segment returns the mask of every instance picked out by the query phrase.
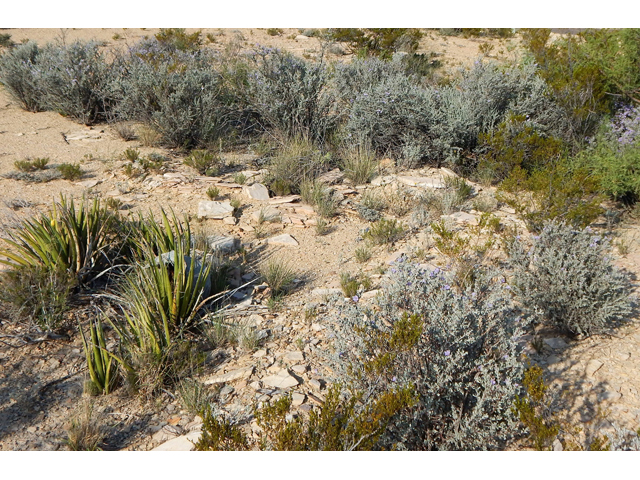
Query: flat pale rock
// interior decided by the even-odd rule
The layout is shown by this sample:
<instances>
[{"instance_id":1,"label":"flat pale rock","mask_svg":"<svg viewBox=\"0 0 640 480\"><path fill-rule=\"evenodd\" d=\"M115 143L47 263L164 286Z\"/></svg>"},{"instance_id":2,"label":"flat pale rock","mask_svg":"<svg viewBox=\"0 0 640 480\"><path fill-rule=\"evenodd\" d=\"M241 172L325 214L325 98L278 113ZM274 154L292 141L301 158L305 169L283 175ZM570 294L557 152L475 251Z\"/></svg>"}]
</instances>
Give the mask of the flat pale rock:
<instances>
[{"instance_id":1,"label":"flat pale rock","mask_svg":"<svg viewBox=\"0 0 640 480\"><path fill-rule=\"evenodd\" d=\"M461 224L478 225L478 218L470 213L459 211L461 212L456 212L451 214L446 217L453 219L457 223Z\"/></svg>"},{"instance_id":2,"label":"flat pale rock","mask_svg":"<svg viewBox=\"0 0 640 480\"><path fill-rule=\"evenodd\" d=\"M301 374L305 373L307 369L307 366L305 365L295 365L291 367L291 369L294 373Z\"/></svg>"},{"instance_id":3,"label":"flat pale rock","mask_svg":"<svg viewBox=\"0 0 640 480\"><path fill-rule=\"evenodd\" d=\"M237 220L235 217L231 216L223 219L223 223L227 225L235 225L237 224Z\"/></svg>"},{"instance_id":4,"label":"flat pale rock","mask_svg":"<svg viewBox=\"0 0 640 480\"><path fill-rule=\"evenodd\" d=\"M297 392L292 394L292 405L294 406L298 406L305 402L306 397L304 394L298 393Z\"/></svg>"},{"instance_id":5,"label":"flat pale rock","mask_svg":"<svg viewBox=\"0 0 640 480\"><path fill-rule=\"evenodd\" d=\"M313 379L309 381L309 385L316 390L319 391L321 390L322 386L321 382L315 379Z\"/></svg>"},{"instance_id":6,"label":"flat pale rock","mask_svg":"<svg viewBox=\"0 0 640 480\"><path fill-rule=\"evenodd\" d=\"M274 197L269 199L269 204L273 205L280 204L285 204L294 202L301 199L300 195L290 195L288 196L282 196Z\"/></svg>"},{"instance_id":7,"label":"flat pale rock","mask_svg":"<svg viewBox=\"0 0 640 480\"><path fill-rule=\"evenodd\" d=\"M257 222L264 221L268 221L266 222L272 221L276 219L281 215L279 210L273 207L266 207L252 213L251 216L252 219Z\"/></svg>"},{"instance_id":8,"label":"flat pale rock","mask_svg":"<svg viewBox=\"0 0 640 480\"><path fill-rule=\"evenodd\" d=\"M215 186L226 188L230 188L234 189L238 188L242 188L245 186L244 185L232 182L218 182L214 184L216 185Z\"/></svg>"},{"instance_id":9,"label":"flat pale rock","mask_svg":"<svg viewBox=\"0 0 640 480\"><path fill-rule=\"evenodd\" d=\"M252 374L254 370L254 366L250 366L230 371L224 374L215 376L209 379L204 382L205 385L209 385L228 382L240 379L244 379L249 378Z\"/></svg>"},{"instance_id":10,"label":"flat pale rock","mask_svg":"<svg viewBox=\"0 0 640 480\"><path fill-rule=\"evenodd\" d=\"M211 236L207 238L207 242L212 250L224 253L231 253L237 250L239 243L239 239L232 236Z\"/></svg>"},{"instance_id":11,"label":"flat pale rock","mask_svg":"<svg viewBox=\"0 0 640 480\"><path fill-rule=\"evenodd\" d=\"M231 205L229 201L224 202L212 201L200 201L198 205L198 218L219 219L223 219L232 216L234 209Z\"/></svg>"},{"instance_id":12,"label":"flat pale rock","mask_svg":"<svg viewBox=\"0 0 640 480\"><path fill-rule=\"evenodd\" d=\"M283 234L267 239L267 243L273 245L298 246L299 244L291 235L287 234Z\"/></svg>"},{"instance_id":13,"label":"flat pale rock","mask_svg":"<svg viewBox=\"0 0 640 480\"><path fill-rule=\"evenodd\" d=\"M93 180L87 180L80 182L76 182L76 185L81 186L88 189L88 188L92 188L102 182L101 180L91 179Z\"/></svg>"},{"instance_id":14,"label":"flat pale rock","mask_svg":"<svg viewBox=\"0 0 640 480\"><path fill-rule=\"evenodd\" d=\"M426 188L441 189L445 188L446 186L443 180L436 178L426 177L404 176L397 176L397 181L409 186Z\"/></svg>"},{"instance_id":15,"label":"flat pale rock","mask_svg":"<svg viewBox=\"0 0 640 480\"><path fill-rule=\"evenodd\" d=\"M184 435L180 436L172 439L151 450L154 451L195 451L195 445L199 440L202 434L202 431L194 431Z\"/></svg>"},{"instance_id":16,"label":"flat pale rock","mask_svg":"<svg viewBox=\"0 0 640 480\"><path fill-rule=\"evenodd\" d=\"M287 352L283 357L285 361L295 362L304 361L304 356L302 352L296 351L292 351L294 352Z\"/></svg>"},{"instance_id":17,"label":"flat pale rock","mask_svg":"<svg viewBox=\"0 0 640 480\"><path fill-rule=\"evenodd\" d=\"M331 185L339 182L344 179L344 173L339 170L341 169L337 168L330 171L318 177L317 180L320 182Z\"/></svg>"},{"instance_id":18,"label":"flat pale rock","mask_svg":"<svg viewBox=\"0 0 640 480\"><path fill-rule=\"evenodd\" d=\"M267 352L265 349L260 349L253 354L252 357L256 358L260 358L266 356Z\"/></svg>"},{"instance_id":19,"label":"flat pale rock","mask_svg":"<svg viewBox=\"0 0 640 480\"><path fill-rule=\"evenodd\" d=\"M370 181L371 185L376 186L381 186L386 185L391 183L397 178L393 175L388 175L386 176L379 176Z\"/></svg>"},{"instance_id":20,"label":"flat pale rock","mask_svg":"<svg viewBox=\"0 0 640 480\"><path fill-rule=\"evenodd\" d=\"M316 288L311 291L311 295L316 296L326 296L338 294L342 294L342 290L339 288Z\"/></svg>"},{"instance_id":21,"label":"flat pale rock","mask_svg":"<svg viewBox=\"0 0 640 480\"><path fill-rule=\"evenodd\" d=\"M588 376L592 376L603 366L603 362L595 359L591 360L587 363L585 371Z\"/></svg>"},{"instance_id":22,"label":"flat pale rock","mask_svg":"<svg viewBox=\"0 0 640 480\"><path fill-rule=\"evenodd\" d=\"M253 227L245 223L241 223L237 226L243 231L250 232L252 232L256 229Z\"/></svg>"},{"instance_id":23,"label":"flat pale rock","mask_svg":"<svg viewBox=\"0 0 640 480\"><path fill-rule=\"evenodd\" d=\"M282 369L274 375L269 376L262 379L262 384L270 386L276 388L288 388L293 387L298 385L298 381L294 377L290 375L286 369Z\"/></svg>"},{"instance_id":24,"label":"flat pale rock","mask_svg":"<svg viewBox=\"0 0 640 480\"><path fill-rule=\"evenodd\" d=\"M250 186L243 186L243 192L248 198L261 201L265 201L269 200L269 193L267 187L259 183L255 183Z\"/></svg>"},{"instance_id":25,"label":"flat pale rock","mask_svg":"<svg viewBox=\"0 0 640 480\"><path fill-rule=\"evenodd\" d=\"M64 137L68 140L76 141L85 140L96 140L101 138L101 135L100 131L88 131L84 132L74 132L67 135Z\"/></svg>"},{"instance_id":26,"label":"flat pale rock","mask_svg":"<svg viewBox=\"0 0 640 480\"><path fill-rule=\"evenodd\" d=\"M306 205L298 205L300 206L295 206L294 209L295 214L304 215L312 215L316 214L312 206Z\"/></svg>"},{"instance_id":27,"label":"flat pale rock","mask_svg":"<svg viewBox=\"0 0 640 480\"><path fill-rule=\"evenodd\" d=\"M367 292L362 293L362 294L360 297L361 300L368 300L373 298L377 296L379 292L379 291L377 288L376 290L372 290Z\"/></svg>"}]
</instances>

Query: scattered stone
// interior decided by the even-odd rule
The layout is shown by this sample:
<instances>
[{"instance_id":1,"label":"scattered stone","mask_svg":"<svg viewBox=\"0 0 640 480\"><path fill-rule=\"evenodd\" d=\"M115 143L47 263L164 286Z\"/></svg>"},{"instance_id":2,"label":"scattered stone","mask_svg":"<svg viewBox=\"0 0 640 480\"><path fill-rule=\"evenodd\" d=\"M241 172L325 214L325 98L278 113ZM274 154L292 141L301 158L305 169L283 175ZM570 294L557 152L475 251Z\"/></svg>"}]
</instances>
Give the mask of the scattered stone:
<instances>
[{"instance_id":1,"label":"scattered stone","mask_svg":"<svg viewBox=\"0 0 640 480\"><path fill-rule=\"evenodd\" d=\"M187 434L170 440L164 443L153 449L153 451L191 451L195 450L195 445L199 440L202 434L202 431L195 431Z\"/></svg>"},{"instance_id":2,"label":"scattered stone","mask_svg":"<svg viewBox=\"0 0 640 480\"><path fill-rule=\"evenodd\" d=\"M392 183L396 176L390 175L387 176L379 176L375 178L370 182L372 186L381 186L386 185Z\"/></svg>"},{"instance_id":3,"label":"scattered stone","mask_svg":"<svg viewBox=\"0 0 640 480\"><path fill-rule=\"evenodd\" d=\"M402 257L406 255L406 252L402 249L400 250L395 252L388 256L386 260L385 261L386 264L390 265L394 263L400 259Z\"/></svg>"},{"instance_id":4,"label":"scattered stone","mask_svg":"<svg viewBox=\"0 0 640 480\"><path fill-rule=\"evenodd\" d=\"M265 201L269 200L269 193L267 187L259 183L255 183L250 186L243 186L243 192L248 198L261 201Z\"/></svg>"},{"instance_id":5,"label":"scattered stone","mask_svg":"<svg viewBox=\"0 0 640 480\"><path fill-rule=\"evenodd\" d=\"M344 174L339 168L335 168L335 169L328 172L322 175L317 178L318 181L326 184L331 185L341 182L344 178Z\"/></svg>"},{"instance_id":6,"label":"scattered stone","mask_svg":"<svg viewBox=\"0 0 640 480\"><path fill-rule=\"evenodd\" d=\"M231 216L232 217L227 217L223 219L223 223L227 225L236 225L237 221L237 220L235 217Z\"/></svg>"},{"instance_id":7,"label":"scattered stone","mask_svg":"<svg viewBox=\"0 0 640 480\"><path fill-rule=\"evenodd\" d=\"M283 357L285 361L295 362L304 361L304 357L303 353L298 351L293 351L295 352L287 352Z\"/></svg>"},{"instance_id":8,"label":"scattered stone","mask_svg":"<svg viewBox=\"0 0 640 480\"><path fill-rule=\"evenodd\" d=\"M79 182L76 182L76 185L89 189L94 187L103 181L101 180L91 179L93 180L87 180Z\"/></svg>"},{"instance_id":9,"label":"scattered stone","mask_svg":"<svg viewBox=\"0 0 640 480\"><path fill-rule=\"evenodd\" d=\"M563 447L562 444L558 438L557 438L553 441L552 448L553 446L553 451L563 451Z\"/></svg>"},{"instance_id":10,"label":"scattered stone","mask_svg":"<svg viewBox=\"0 0 640 480\"><path fill-rule=\"evenodd\" d=\"M313 379L309 381L310 386L315 389L315 390L320 391L322 387L322 383L319 381L315 379Z\"/></svg>"},{"instance_id":11,"label":"scattered stone","mask_svg":"<svg viewBox=\"0 0 640 480\"><path fill-rule=\"evenodd\" d=\"M282 196L274 197L269 199L269 204L273 205L291 203L301 199L300 195L291 195L289 196Z\"/></svg>"},{"instance_id":12,"label":"scattered stone","mask_svg":"<svg viewBox=\"0 0 640 480\"><path fill-rule=\"evenodd\" d=\"M235 391L234 387L230 386L231 385L226 385L220 390L219 395L222 396L227 396L231 394Z\"/></svg>"},{"instance_id":13,"label":"scattered stone","mask_svg":"<svg viewBox=\"0 0 640 480\"><path fill-rule=\"evenodd\" d=\"M303 205L295 206L293 211L297 214L306 215L313 215L315 214L315 210L311 206L302 204Z\"/></svg>"},{"instance_id":14,"label":"scattered stone","mask_svg":"<svg viewBox=\"0 0 640 480\"><path fill-rule=\"evenodd\" d=\"M449 215L443 216L445 218L450 218L457 223L461 224L478 225L478 218L470 213L460 211Z\"/></svg>"},{"instance_id":15,"label":"scattered stone","mask_svg":"<svg viewBox=\"0 0 640 480\"><path fill-rule=\"evenodd\" d=\"M262 382L256 381L253 382L248 385L254 390L257 391L261 389L262 388L261 383Z\"/></svg>"},{"instance_id":16,"label":"scattered stone","mask_svg":"<svg viewBox=\"0 0 640 480\"><path fill-rule=\"evenodd\" d=\"M223 253L232 253L238 249L239 243L239 239L232 236L211 236L207 238L207 240L210 247L213 251L217 251Z\"/></svg>"},{"instance_id":17,"label":"scattered stone","mask_svg":"<svg viewBox=\"0 0 640 480\"><path fill-rule=\"evenodd\" d=\"M252 357L256 358L260 358L265 356L267 352L265 349L260 349L253 354Z\"/></svg>"},{"instance_id":18,"label":"scattered stone","mask_svg":"<svg viewBox=\"0 0 640 480\"><path fill-rule=\"evenodd\" d=\"M292 394L292 405L294 406L298 406L304 403L306 397L304 394L298 393L297 392Z\"/></svg>"},{"instance_id":19,"label":"scattered stone","mask_svg":"<svg viewBox=\"0 0 640 480\"><path fill-rule=\"evenodd\" d=\"M550 338L548 339L544 339L543 342L551 348L557 350L563 349L567 347L568 346L566 342L561 338Z\"/></svg>"},{"instance_id":20,"label":"scattered stone","mask_svg":"<svg viewBox=\"0 0 640 480\"><path fill-rule=\"evenodd\" d=\"M252 226L245 223L240 223L239 226L242 231L248 232L252 232L255 230Z\"/></svg>"},{"instance_id":21,"label":"scattered stone","mask_svg":"<svg viewBox=\"0 0 640 480\"><path fill-rule=\"evenodd\" d=\"M212 201L200 201L198 205L198 218L219 219L223 219L232 216L234 209L231 205L229 201L224 202Z\"/></svg>"},{"instance_id":22,"label":"scattered stone","mask_svg":"<svg viewBox=\"0 0 640 480\"><path fill-rule=\"evenodd\" d=\"M298 246L299 244L291 235L287 234L283 234L267 239L267 244L277 245L294 246Z\"/></svg>"},{"instance_id":23,"label":"scattered stone","mask_svg":"<svg viewBox=\"0 0 640 480\"><path fill-rule=\"evenodd\" d=\"M313 409L312 405L308 404L304 404L300 406L300 410L305 412L309 412Z\"/></svg>"},{"instance_id":24,"label":"scattered stone","mask_svg":"<svg viewBox=\"0 0 640 480\"><path fill-rule=\"evenodd\" d=\"M266 207L252 213L251 218L256 222L266 221L268 222L273 221L278 218L282 214L276 208L272 207Z\"/></svg>"},{"instance_id":25,"label":"scattered stone","mask_svg":"<svg viewBox=\"0 0 640 480\"><path fill-rule=\"evenodd\" d=\"M328 296L338 294L342 294L342 290L339 288L316 288L311 291L311 295L314 296Z\"/></svg>"},{"instance_id":26,"label":"scattered stone","mask_svg":"<svg viewBox=\"0 0 640 480\"><path fill-rule=\"evenodd\" d=\"M291 367L291 369L292 371L298 374L302 374L306 372L307 368L307 366L303 365L295 365Z\"/></svg>"},{"instance_id":27,"label":"scattered stone","mask_svg":"<svg viewBox=\"0 0 640 480\"><path fill-rule=\"evenodd\" d=\"M277 374L267 377L263 378L262 381L263 384L277 388L288 388L292 387L297 386L299 382L294 377L290 375L286 369L281 369Z\"/></svg>"},{"instance_id":28,"label":"scattered stone","mask_svg":"<svg viewBox=\"0 0 640 480\"><path fill-rule=\"evenodd\" d=\"M183 434L184 432L182 428L176 425L165 425L155 433L152 437L153 440L159 442L165 442L170 439L175 438Z\"/></svg>"},{"instance_id":29,"label":"scattered stone","mask_svg":"<svg viewBox=\"0 0 640 480\"><path fill-rule=\"evenodd\" d=\"M240 368L229 372L225 374L212 377L204 382L205 385L209 385L228 382L240 379L244 379L249 378L253 373L254 369L253 365L248 367Z\"/></svg>"},{"instance_id":30,"label":"scattered stone","mask_svg":"<svg viewBox=\"0 0 640 480\"><path fill-rule=\"evenodd\" d=\"M587 363L585 371L586 371L587 376L594 376L595 373L604 365L601 361L594 359L592 359Z\"/></svg>"},{"instance_id":31,"label":"scattered stone","mask_svg":"<svg viewBox=\"0 0 640 480\"><path fill-rule=\"evenodd\" d=\"M442 189L446 187L445 183L442 179L425 177L403 176L396 176L397 181L409 186L418 187L438 189Z\"/></svg>"}]
</instances>

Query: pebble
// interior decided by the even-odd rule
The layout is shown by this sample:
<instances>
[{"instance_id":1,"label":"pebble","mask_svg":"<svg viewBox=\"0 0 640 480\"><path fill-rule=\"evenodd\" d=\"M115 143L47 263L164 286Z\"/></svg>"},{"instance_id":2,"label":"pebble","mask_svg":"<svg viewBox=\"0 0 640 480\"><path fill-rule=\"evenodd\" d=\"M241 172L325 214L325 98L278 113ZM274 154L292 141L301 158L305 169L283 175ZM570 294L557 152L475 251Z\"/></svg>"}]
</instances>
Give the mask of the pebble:
<instances>
[{"instance_id":1,"label":"pebble","mask_svg":"<svg viewBox=\"0 0 640 480\"><path fill-rule=\"evenodd\" d=\"M295 362L304 361L304 356L302 352L298 351L293 351L295 352L288 352L284 354L283 359L290 362Z\"/></svg>"},{"instance_id":2,"label":"pebble","mask_svg":"<svg viewBox=\"0 0 640 480\"><path fill-rule=\"evenodd\" d=\"M304 394L298 393L297 392L292 394L292 405L294 406L298 406L304 403L306 397Z\"/></svg>"},{"instance_id":3,"label":"pebble","mask_svg":"<svg viewBox=\"0 0 640 480\"><path fill-rule=\"evenodd\" d=\"M321 382L315 379L313 379L309 381L309 385L316 390L319 391L321 390L322 386Z\"/></svg>"},{"instance_id":4,"label":"pebble","mask_svg":"<svg viewBox=\"0 0 640 480\"><path fill-rule=\"evenodd\" d=\"M267 187L259 183L255 183L250 186L243 186L243 192L248 198L261 201L265 201L269 200L269 193Z\"/></svg>"}]
</instances>

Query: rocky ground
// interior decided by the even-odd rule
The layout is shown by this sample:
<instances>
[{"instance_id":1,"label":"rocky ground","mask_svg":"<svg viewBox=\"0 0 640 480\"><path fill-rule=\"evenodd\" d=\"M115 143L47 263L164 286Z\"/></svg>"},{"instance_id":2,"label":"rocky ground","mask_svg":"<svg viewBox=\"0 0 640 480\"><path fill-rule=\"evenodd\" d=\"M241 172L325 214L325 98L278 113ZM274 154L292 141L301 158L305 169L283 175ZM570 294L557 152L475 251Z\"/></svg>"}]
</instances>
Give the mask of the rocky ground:
<instances>
[{"instance_id":1,"label":"rocky ground","mask_svg":"<svg viewBox=\"0 0 640 480\"><path fill-rule=\"evenodd\" d=\"M0 220L6 227L47 208L62 194L116 199L123 215L172 209L179 215L185 215L221 249L244 252L246 262L231 272L230 281L236 289L228 310L228 317L255 330L262 339L256 347L236 346L209 351L205 366L196 376L216 399L220 411L243 420L249 435L257 432L251 414L253 406L290 391L296 411L307 412L322 405L331 373L322 360L330 345L326 335L327 297L340 293L340 272L368 274L372 282L359 301L373 303L378 290L384 286L386 267L403 255L430 266L448 267L450 260L439 252L428 233L402 204L417 194L439 194L454 173L445 169L397 170L391 161L383 162L379 176L366 186L352 185L338 169L323 177L341 206L323 235L317 232L318 214L296 196L271 197L259 186L265 172L260 167L259 156L250 150L223 154L226 166L220 177L200 177L177 153L143 146L139 140L123 141L111 126L84 127L51 112L25 113L0 90ZM81 340L75 328L62 338L35 338L24 325L12 323L4 312L0 312L0 449L5 450L63 450L69 424L87 402L92 402L94 416L105 429L104 450L190 450L199 434L202 419L187 412L175 391L167 391L154 400L143 402L122 388L105 397L89 397L82 391L88 375ZM543 367L547 380L562 395L564 411L585 432L607 427L610 421L634 430L640 426L640 331L636 318L607 335L576 341L544 329L525 339L529 360ZM370 189L398 205L384 216L400 220L409 233L393 244L371 248L371 259L359 264L354 257L368 223L359 216L354 207ZM524 234L525 226L513 210L496 201L494 188L474 184L473 198L444 218L454 228L463 232L478 224L480 203L498 217L502 225ZM79 162L86 174L78 181L55 180L37 184L1 177L14 170L13 163L26 157L50 157L52 163ZM255 282L257 266L272 256L289 260L297 271L296 288L278 305L268 305L265 285ZM144 154L154 152L169 156L163 171L133 179L124 174L122 152L132 146ZM616 262L635 276L640 272L639 225L625 222L616 229L627 246ZM74 320L85 320L93 308L89 299L80 299L73 311ZM212 185L220 189L220 197L213 202L205 194ZM239 172L247 179L244 185L233 182ZM230 201L239 199L241 207L234 213Z\"/></svg>"}]
</instances>

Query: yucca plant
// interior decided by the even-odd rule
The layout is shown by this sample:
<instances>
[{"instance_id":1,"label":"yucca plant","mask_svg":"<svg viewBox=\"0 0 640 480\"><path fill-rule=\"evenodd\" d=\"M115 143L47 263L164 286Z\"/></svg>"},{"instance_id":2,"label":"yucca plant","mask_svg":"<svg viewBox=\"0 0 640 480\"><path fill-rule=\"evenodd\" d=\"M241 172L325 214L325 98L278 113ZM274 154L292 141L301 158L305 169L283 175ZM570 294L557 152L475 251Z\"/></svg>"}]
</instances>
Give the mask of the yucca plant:
<instances>
[{"instance_id":1,"label":"yucca plant","mask_svg":"<svg viewBox=\"0 0 640 480\"><path fill-rule=\"evenodd\" d=\"M63 268L76 275L81 283L87 280L90 275L106 268L110 264L109 251L113 249L112 229L116 217L96 199L90 204L85 199L77 211L73 199L67 200L62 194L60 202L54 204L52 209L38 218L24 220L17 231L10 233L10 238L3 239L12 249L0 249L0 254L7 258L0 261L12 267L43 266L49 270Z\"/></svg>"},{"instance_id":2,"label":"yucca plant","mask_svg":"<svg viewBox=\"0 0 640 480\"><path fill-rule=\"evenodd\" d=\"M115 386L117 376L118 364L114 362L115 357L111 353L107 351L103 327L99 318L94 322L90 322L90 333L91 341L89 345L84 332L80 326L79 327L91 380L97 391L106 395L110 393Z\"/></svg>"},{"instance_id":3,"label":"yucca plant","mask_svg":"<svg viewBox=\"0 0 640 480\"><path fill-rule=\"evenodd\" d=\"M131 238L134 243L134 249L140 255L144 255L145 246L151 247L155 254L165 253L176 250L176 245L179 243L186 246L192 246L192 236L189 222L185 221L183 225L177 218L174 212L170 210L170 218L162 208L161 215L162 219L161 223L157 222L151 214L146 220L140 212L138 222L133 225L135 229Z\"/></svg>"}]
</instances>

